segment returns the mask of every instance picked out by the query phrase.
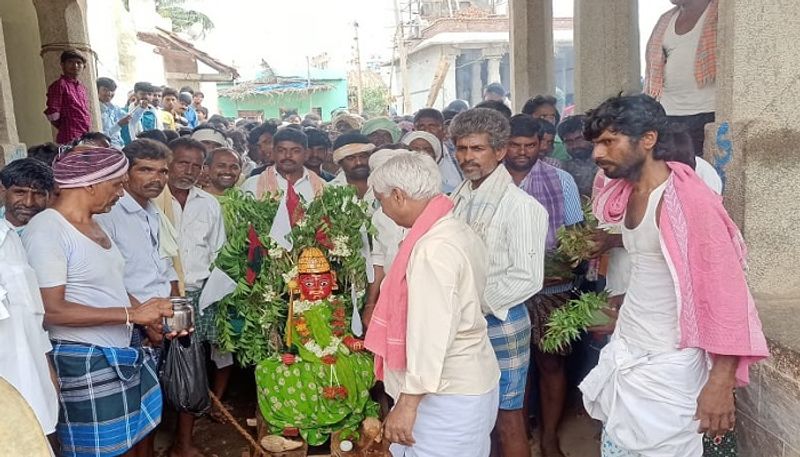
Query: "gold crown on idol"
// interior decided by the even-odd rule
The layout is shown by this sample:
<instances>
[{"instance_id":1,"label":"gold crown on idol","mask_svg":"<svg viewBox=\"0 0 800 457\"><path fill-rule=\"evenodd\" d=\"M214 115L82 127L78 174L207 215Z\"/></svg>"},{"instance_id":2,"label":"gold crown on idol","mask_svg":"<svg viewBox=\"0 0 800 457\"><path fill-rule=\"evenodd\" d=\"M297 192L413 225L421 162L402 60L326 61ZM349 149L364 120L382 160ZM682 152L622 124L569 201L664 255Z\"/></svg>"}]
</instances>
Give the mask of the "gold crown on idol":
<instances>
[{"instance_id":1,"label":"gold crown on idol","mask_svg":"<svg viewBox=\"0 0 800 457\"><path fill-rule=\"evenodd\" d=\"M311 274L326 273L331 271L330 264L321 250L315 247L310 247L304 249L301 253L298 260L298 274Z\"/></svg>"}]
</instances>

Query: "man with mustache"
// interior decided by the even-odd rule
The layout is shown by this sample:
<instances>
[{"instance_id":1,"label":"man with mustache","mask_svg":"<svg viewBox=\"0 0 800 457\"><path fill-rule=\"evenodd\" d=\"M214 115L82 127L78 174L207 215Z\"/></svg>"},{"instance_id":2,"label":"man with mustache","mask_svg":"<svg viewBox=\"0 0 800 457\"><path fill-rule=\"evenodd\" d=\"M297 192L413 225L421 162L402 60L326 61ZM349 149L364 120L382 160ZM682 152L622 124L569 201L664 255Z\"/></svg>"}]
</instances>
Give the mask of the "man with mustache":
<instances>
[{"instance_id":1,"label":"man with mustache","mask_svg":"<svg viewBox=\"0 0 800 457\"><path fill-rule=\"evenodd\" d=\"M275 162L258 175L252 176L242 184L242 190L253 194L255 198L260 199L271 194L283 193L284 197L294 199L299 197L308 203L321 193L326 183L321 177L307 169L304 165L308 158L308 138L305 133L297 129L289 128L281 128L273 137L272 161Z\"/></svg>"},{"instance_id":2,"label":"man with mustache","mask_svg":"<svg viewBox=\"0 0 800 457\"><path fill-rule=\"evenodd\" d=\"M586 116L580 115L565 118L558 126L558 133L565 146L570 159L563 162L563 169L569 173L574 179L578 187L582 197L591 197L594 178L597 172L598 168L592 158L592 144L584 138L582 131Z\"/></svg>"},{"instance_id":3,"label":"man with mustache","mask_svg":"<svg viewBox=\"0 0 800 457\"><path fill-rule=\"evenodd\" d=\"M54 183L52 169L35 159L29 158L14 160L0 171L0 201L3 205L5 213L3 221L13 230L20 234L31 218L45 209L54 189Z\"/></svg>"},{"instance_id":4,"label":"man with mustache","mask_svg":"<svg viewBox=\"0 0 800 457\"><path fill-rule=\"evenodd\" d=\"M241 159L239 155L235 150L224 147L213 149L209 154L206 164L206 170L209 180L209 184L203 189L209 193L216 196L222 196L226 190L235 186L238 181L242 171Z\"/></svg>"},{"instance_id":5,"label":"man with mustache","mask_svg":"<svg viewBox=\"0 0 800 457\"><path fill-rule=\"evenodd\" d=\"M456 157L466 179L453 193L454 214L472 227L488 247L487 283L484 291L482 308L488 324L488 333L501 370L499 412L493 438L498 439L503 455L507 457L530 457L523 406L530 355L531 322L525 302L542 289L546 235L548 231L548 215L544 207L533 198L515 185L512 177L502 163L506 155L510 129L508 120L500 112L486 108L475 108L461 113L454 118L450 126L450 133L456 146Z\"/></svg>"},{"instance_id":6,"label":"man with mustache","mask_svg":"<svg viewBox=\"0 0 800 457\"><path fill-rule=\"evenodd\" d=\"M365 136L358 133L347 133L338 137L334 143L333 161L341 167L341 171L331 183L338 185L349 185L355 187L358 198L364 200L370 205L375 202L374 193L370 191L367 181L370 173L369 159L376 146Z\"/></svg>"}]
</instances>

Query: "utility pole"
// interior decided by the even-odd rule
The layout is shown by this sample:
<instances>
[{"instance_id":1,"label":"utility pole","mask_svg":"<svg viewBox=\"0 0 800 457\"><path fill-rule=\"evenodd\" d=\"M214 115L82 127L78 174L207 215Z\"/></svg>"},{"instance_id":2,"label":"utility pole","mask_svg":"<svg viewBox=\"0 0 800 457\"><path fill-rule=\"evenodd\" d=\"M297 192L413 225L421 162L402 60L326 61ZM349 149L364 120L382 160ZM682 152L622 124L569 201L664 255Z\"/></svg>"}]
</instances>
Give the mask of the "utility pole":
<instances>
[{"instance_id":1,"label":"utility pole","mask_svg":"<svg viewBox=\"0 0 800 457\"><path fill-rule=\"evenodd\" d=\"M407 62L407 52L404 35L404 27L399 4L399 0L394 0L395 10L395 17L397 26L396 39L396 44L399 54L401 81L401 92L403 101L402 110L403 115L411 113L411 101L409 95L409 82Z\"/></svg>"},{"instance_id":2,"label":"utility pole","mask_svg":"<svg viewBox=\"0 0 800 457\"><path fill-rule=\"evenodd\" d=\"M363 84L361 64L361 58L359 42L358 26L359 28L358 22L354 22L355 38L354 37L355 45L356 56L357 74L357 106L359 116L363 113Z\"/></svg>"}]
</instances>

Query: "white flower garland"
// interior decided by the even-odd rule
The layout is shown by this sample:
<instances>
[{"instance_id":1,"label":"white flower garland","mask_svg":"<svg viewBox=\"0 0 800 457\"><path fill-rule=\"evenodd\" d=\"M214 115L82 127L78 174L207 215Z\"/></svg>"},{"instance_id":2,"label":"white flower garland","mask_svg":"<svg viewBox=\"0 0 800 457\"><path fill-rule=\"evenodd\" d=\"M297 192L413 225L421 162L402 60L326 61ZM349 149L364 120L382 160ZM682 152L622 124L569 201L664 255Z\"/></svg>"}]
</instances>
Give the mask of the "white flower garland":
<instances>
[{"instance_id":1,"label":"white flower garland","mask_svg":"<svg viewBox=\"0 0 800 457\"><path fill-rule=\"evenodd\" d=\"M307 311L313 308L324 305L325 300L317 300L313 301L303 300L296 300L293 305L294 313L297 315L302 315Z\"/></svg>"},{"instance_id":2,"label":"white flower garland","mask_svg":"<svg viewBox=\"0 0 800 457\"><path fill-rule=\"evenodd\" d=\"M336 354L341 341L338 337L332 336L329 344L325 348L321 348L313 339L311 339L303 345L306 349L314 354L319 358Z\"/></svg>"}]
</instances>

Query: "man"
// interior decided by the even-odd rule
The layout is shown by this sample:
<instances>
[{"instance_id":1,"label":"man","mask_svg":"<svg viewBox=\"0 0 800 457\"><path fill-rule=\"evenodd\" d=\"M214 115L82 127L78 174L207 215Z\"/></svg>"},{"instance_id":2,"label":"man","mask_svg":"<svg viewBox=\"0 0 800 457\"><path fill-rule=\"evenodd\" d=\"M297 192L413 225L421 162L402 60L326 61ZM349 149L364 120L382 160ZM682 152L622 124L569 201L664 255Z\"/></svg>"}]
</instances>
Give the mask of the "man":
<instances>
[{"instance_id":1,"label":"man","mask_svg":"<svg viewBox=\"0 0 800 457\"><path fill-rule=\"evenodd\" d=\"M591 197L593 181L598 169L592 157L592 144L583 137L583 128L586 117L582 115L577 115L566 118L558 126L558 134L563 141L570 159L563 163L563 169L569 173L574 179L578 187L582 197Z\"/></svg>"},{"instance_id":2,"label":"man","mask_svg":"<svg viewBox=\"0 0 800 457\"><path fill-rule=\"evenodd\" d=\"M395 122L387 117L376 117L367 121L361 129L361 133L371 140L369 141L377 147L395 143L400 139L402 132Z\"/></svg>"},{"instance_id":3,"label":"man","mask_svg":"<svg viewBox=\"0 0 800 457\"><path fill-rule=\"evenodd\" d=\"M497 101L503 103L505 102L506 94L506 90L499 82L494 82L489 84L484 91L483 97L483 101Z\"/></svg>"},{"instance_id":4,"label":"man","mask_svg":"<svg viewBox=\"0 0 800 457\"><path fill-rule=\"evenodd\" d=\"M273 138L277 131L277 125L268 121L253 129L248 136L248 155L258 166L251 172L250 176L256 176L262 173L266 168L274 163L272 159L273 142Z\"/></svg>"},{"instance_id":5,"label":"man","mask_svg":"<svg viewBox=\"0 0 800 457\"><path fill-rule=\"evenodd\" d=\"M30 220L37 214L44 210L47 206L54 190L53 170L36 159L24 158L13 161L0 170L0 201L5 209L4 221L5 225L20 235Z\"/></svg>"},{"instance_id":6,"label":"man","mask_svg":"<svg viewBox=\"0 0 800 457\"><path fill-rule=\"evenodd\" d=\"M193 94L193 100L192 104L196 111L197 110L198 110L204 106L202 104L204 100L204 93L200 91L195 91Z\"/></svg>"},{"instance_id":7,"label":"man","mask_svg":"<svg viewBox=\"0 0 800 457\"><path fill-rule=\"evenodd\" d=\"M175 118L176 105L178 104L178 93L174 88L168 87L164 87L162 91L161 107L160 114L163 127L166 130L170 130L177 131L177 126Z\"/></svg>"},{"instance_id":8,"label":"man","mask_svg":"<svg viewBox=\"0 0 800 457\"><path fill-rule=\"evenodd\" d=\"M153 85L152 88L153 92L152 93L152 102L155 107L161 112L161 107L163 92L163 86Z\"/></svg>"},{"instance_id":9,"label":"man","mask_svg":"<svg viewBox=\"0 0 800 457\"><path fill-rule=\"evenodd\" d=\"M558 244L556 235L559 229L580 223L584 220L578 189L572 177L566 172L551 166L538 159L543 125L548 123L525 114L519 114L511 117L509 138L505 164L515 183L544 206L548 214L548 226L545 246L548 251L554 251ZM559 447L558 428L563 412L566 395L565 357L569 352L569 348L556 355L543 352L540 347L551 313L572 299L572 281L559 278L545 278L545 287L527 303L532 319L532 343L541 392L540 443L542 456L564 456Z\"/></svg>"},{"instance_id":10,"label":"man","mask_svg":"<svg viewBox=\"0 0 800 457\"><path fill-rule=\"evenodd\" d=\"M386 161L369 180L386 214L400 226L410 229L386 281L365 340L365 346L375 353L375 371L378 378L383 380L387 391L396 401L384 424L384 437L393 443L390 450L394 456L443 456L488 457L490 452L490 434L495 421L499 371L487 333L482 310L488 255L482 242L467 225L452 214L453 203L440 192L441 177L433 160L421 154L402 154Z\"/></svg>"},{"instance_id":11,"label":"man","mask_svg":"<svg viewBox=\"0 0 800 457\"><path fill-rule=\"evenodd\" d=\"M195 108L192 105L192 95L182 90L179 94L179 114L186 120L186 124L188 127L193 129L199 125L197 115Z\"/></svg>"},{"instance_id":12,"label":"man","mask_svg":"<svg viewBox=\"0 0 800 457\"><path fill-rule=\"evenodd\" d=\"M28 263L25 251L19 237L9 225L0 223L0 307L0 333L2 340L0 347L0 378L4 379L14 386L32 409L45 435L55 434L58 417L58 399L56 389L54 385L57 381L48 360L48 355L53 349L47 333L43 328L43 319L44 309L35 273ZM9 167L5 167L0 173L1 176ZM49 178L51 185L53 179L51 174Z\"/></svg>"},{"instance_id":13,"label":"man","mask_svg":"<svg viewBox=\"0 0 800 457\"><path fill-rule=\"evenodd\" d=\"M169 144L173 154L169 164L168 183L159 201L163 212L174 228L177 238L178 250L173 262L180 264L179 277L188 298L194 306L196 319L195 328L198 341L208 342L211 346L211 358L217 368L214 377L214 392L221 399L226 389L233 363L232 353L222 353L217 346L215 315L215 306L199 310L199 298L217 254L226 241L221 208L216 198L196 186L205 160L206 150L203 144L194 139L180 138ZM199 453L192 443L192 433L195 418L190 414L180 414L179 427L172 454L176 457L189 457Z\"/></svg>"},{"instance_id":14,"label":"man","mask_svg":"<svg viewBox=\"0 0 800 457\"><path fill-rule=\"evenodd\" d=\"M510 119L513 113L510 108L506 104L501 101L493 100L486 100L477 104L474 108L487 108L492 109L501 113L506 119Z\"/></svg>"},{"instance_id":15,"label":"man","mask_svg":"<svg viewBox=\"0 0 800 457\"><path fill-rule=\"evenodd\" d=\"M261 173L247 179L241 186L243 191L252 193L256 199L261 199L271 194L283 193L284 198L302 198L304 202L309 202L321 194L325 185L325 181L314 173L309 171L304 165L308 154L307 150L308 140L306 135L300 130L289 128L283 128L274 135L272 157L274 161L274 165L268 167Z\"/></svg>"},{"instance_id":16,"label":"man","mask_svg":"<svg viewBox=\"0 0 800 457\"><path fill-rule=\"evenodd\" d=\"M206 125L196 127L191 136L192 139L202 143L205 148L206 152L208 152L214 149L229 146L228 138L224 132L214 127Z\"/></svg>"},{"instance_id":17,"label":"man","mask_svg":"<svg viewBox=\"0 0 800 457\"><path fill-rule=\"evenodd\" d=\"M749 365L768 356L768 350L743 270L745 249L741 235L727 214L718 196L685 164L656 159L667 118L663 107L651 97L643 95L612 97L590 113L585 125L586 138L594 142L594 158L611 182L602 188L593 207L601 223L620 223L624 246L631 254L631 276L611 341L601 352L599 365L580 384L588 414L604 423L603 455L675 455L697 457L703 455L702 432L717 441L735 425L734 387L747 385Z\"/></svg>"},{"instance_id":18,"label":"man","mask_svg":"<svg viewBox=\"0 0 800 457\"><path fill-rule=\"evenodd\" d=\"M37 160L46 165L47 167L52 168L52 164L59 153L59 146L51 142L30 146L27 151L27 157Z\"/></svg>"},{"instance_id":19,"label":"man","mask_svg":"<svg viewBox=\"0 0 800 457\"><path fill-rule=\"evenodd\" d=\"M96 82L101 111L103 133L111 139L112 146L121 149L125 145L121 135L121 130L130 123L131 115L125 112L122 108L115 106L112 102L117 86L115 82L111 79L106 77L99 77Z\"/></svg>"},{"instance_id":20,"label":"man","mask_svg":"<svg viewBox=\"0 0 800 457\"><path fill-rule=\"evenodd\" d=\"M205 123L209 120L209 114L208 109L202 106L198 107L196 107L195 110L197 115L197 119L198 125Z\"/></svg>"},{"instance_id":21,"label":"man","mask_svg":"<svg viewBox=\"0 0 800 457\"><path fill-rule=\"evenodd\" d=\"M156 89L153 85L147 82L137 82L134 86L135 102L129 105L128 111L131 115L131 119L127 129L131 140L135 139L140 132L151 130L162 130L163 126L157 106L153 104L153 94Z\"/></svg>"},{"instance_id":22,"label":"man","mask_svg":"<svg viewBox=\"0 0 800 457\"><path fill-rule=\"evenodd\" d=\"M441 173L443 177L443 192L448 194L454 190L463 180L463 176L454 155L454 146L448 137L444 123L444 118L441 112L432 108L422 108L414 115L414 129L418 131L424 131L434 135L440 140L443 146L441 158L437 161Z\"/></svg>"},{"instance_id":23,"label":"man","mask_svg":"<svg viewBox=\"0 0 800 457\"><path fill-rule=\"evenodd\" d=\"M305 163L306 168L314 172L327 182L332 181L336 176L330 173L321 166L331 160L331 151L332 145L329 137L327 133L316 128L305 128L305 132L308 138L308 159Z\"/></svg>"},{"instance_id":24,"label":"man","mask_svg":"<svg viewBox=\"0 0 800 457\"><path fill-rule=\"evenodd\" d=\"M349 185L354 187L358 198L367 202L371 209L375 199L374 194L370 192L367 182L370 172L369 159L375 147L366 136L356 133L350 133L339 136L334 143L333 161L341 167L341 171L331 183L338 185Z\"/></svg>"},{"instance_id":25,"label":"man","mask_svg":"<svg viewBox=\"0 0 800 457\"><path fill-rule=\"evenodd\" d=\"M114 149L88 148L60 156L53 165L54 179L61 191L52 207L34 217L23 234L23 241L31 266L35 270L44 306L44 320L54 347L52 359L60 386L59 400L61 408L57 428L62 456L108 456L124 454L130 450L135 455L147 455L147 437L160 421L162 399L154 353L148 348L131 345L133 325L150 326L159 332L162 317L173 315L171 303L163 299L152 299L142 304L127 293L125 285L125 261L118 247L92 216L109 211L124 194L123 187L129 164L123 153Z\"/></svg>"},{"instance_id":26,"label":"man","mask_svg":"<svg viewBox=\"0 0 800 457\"><path fill-rule=\"evenodd\" d=\"M456 157L466 179L454 193L455 215L468 223L485 242L489 250L486 287L484 291L484 310L488 324L488 332L501 369L499 412L495 432L505 457L530 456L526 422L523 412L524 394L529 363L531 324L525 302L542 288L545 245L547 230L547 213L543 206L514 184L512 177L502 163L506 155L510 128L508 120L497 111L485 108L475 108L456 115L450 126L450 133L456 146Z\"/></svg>"},{"instance_id":27,"label":"man","mask_svg":"<svg viewBox=\"0 0 800 457\"><path fill-rule=\"evenodd\" d=\"M241 159L239 155L235 150L228 148L217 148L209 152L206 164L207 174L209 178L209 185L204 190L210 194L216 196L222 196L226 190L235 186L240 178L242 170Z\"/></svg>"},{"instance_id":28,"label":"man","mask_svg":"<svg viewBox=\"0 0 800 457\"><path fill-rule=\"evenodd\" d=\"M561 115L558 110L557 105L558 103L556 98L550 95L538 95L528 100L523 106L522 113L543 120L552 124L555 129L560 123L561 119ZM563 161L569 160L569 156L566 151L561 138L557 137L554 132L554 139L553 150L549 152L551 157Z\"/></svg>"},{"instance_id":29,"label":"man","mask_svg":"<svg viewBox=\"0 0 800 457\"><path fill-rule=\"evenodd\" d=\"M549 122L541 119L533 118L541 124L542 133L541 134L539 159L551 166L561 169L563 169L563 165L562 161L554 156L555 152L555 142L557 135L557 131L555 126ZM563 147L563 143L559 144Z\"/></svg>"},{"instance_id":30,"label":"man","mask_svg":"<svg viewBox=\"0 0 800 457\"><path fill-rule=\"evenodd\" d=\"M689 129L696 154L702 157L704 142L704 125L715 121L717 37L718 0L670 0L676 6L662 16L656 24L647 45L645 58L646 68L643 92L659 100L672 121L684 123Z\"/></svg>"},{"instance_id":31,"label":"man","mask_svg":"<svg viewBox=\"0 0 800 457\"><path fill-rule=\"evenodd\" d=\"M65 50L60 57L62 76L48 87L45 115L50 122L58 131L56 138L56 142L62 145L70 144L74 140L90 130L91 126L89 103L86 88L78 79L86 64L86 58L75 50Z\"/></svg>"}]
</instances>

